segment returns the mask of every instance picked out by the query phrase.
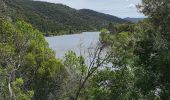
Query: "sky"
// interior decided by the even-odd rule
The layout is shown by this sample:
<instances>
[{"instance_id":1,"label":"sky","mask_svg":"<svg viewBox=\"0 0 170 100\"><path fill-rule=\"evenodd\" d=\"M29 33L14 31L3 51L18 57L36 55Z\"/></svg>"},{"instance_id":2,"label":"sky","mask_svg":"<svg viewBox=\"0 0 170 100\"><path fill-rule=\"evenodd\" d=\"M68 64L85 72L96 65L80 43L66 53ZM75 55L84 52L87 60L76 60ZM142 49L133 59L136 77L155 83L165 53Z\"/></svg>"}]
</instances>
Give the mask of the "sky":
<instances>
[{"instance_id":1,"label":"sky","mask_svg":"<svg viewBox=\"0 0 170 100\"><path fill-rule=\"evenodd\" d=\"M138 12L136 6L134 6L141 3L141 0L35 0L38 1L43 1L55 3L61 3L76 9L90 9L100 12L112 15L123 18L129 17L138 18L144 17L144 15Z\"/></svg>"}]
</instances>

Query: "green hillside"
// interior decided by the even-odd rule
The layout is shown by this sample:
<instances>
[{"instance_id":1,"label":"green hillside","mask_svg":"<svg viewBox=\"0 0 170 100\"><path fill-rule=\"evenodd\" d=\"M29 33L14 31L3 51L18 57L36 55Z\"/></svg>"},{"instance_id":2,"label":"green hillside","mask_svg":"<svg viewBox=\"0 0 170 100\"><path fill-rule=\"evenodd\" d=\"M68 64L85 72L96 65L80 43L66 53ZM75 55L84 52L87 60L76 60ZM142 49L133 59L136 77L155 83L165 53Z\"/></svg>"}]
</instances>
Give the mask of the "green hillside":
<instances>
[{"instance_id":1,"label":"green hillside","mask_svg":"<svg viewBox=\"0 0 170 100\"><path fill-rule=\"evenodd\" d=\"M128 18L124 18L124 19L133 23L138 23L140 21L144 20L146 18L134 18L126 17Z\"/></svg>"},{"instance_id":2,"label":"green hillside","mask_svg":"<svg viewBox=\"0 0 170 100\"><path fill-rule=\"evenodd\" d=\"M0 15L7 15L15 21L19 19L19 20L23 20L30 23L36 28L43 32L47 33L48 35L52 33L54 34L69 33L85 31L92 31L100 29L108 26L109 23L122 23L127 22L126 20L109 15L86 9L78 10L71 8L65 5L60 4L56 4L44 2L28 0L0 0L2 2L4 2L0 9L1 9L0 12L1 14ZM1 11L2 10L4 10L5 8L5 11Z\"/></svg>"}]
</instances>

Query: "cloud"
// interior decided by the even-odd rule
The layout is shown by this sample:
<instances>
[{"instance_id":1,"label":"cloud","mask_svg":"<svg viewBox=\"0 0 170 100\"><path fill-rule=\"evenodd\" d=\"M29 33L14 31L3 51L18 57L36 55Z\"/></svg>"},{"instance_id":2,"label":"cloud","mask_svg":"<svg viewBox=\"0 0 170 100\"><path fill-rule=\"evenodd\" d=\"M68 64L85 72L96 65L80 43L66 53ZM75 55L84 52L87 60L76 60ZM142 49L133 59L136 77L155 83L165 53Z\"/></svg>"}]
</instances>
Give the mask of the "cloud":
<instances>
[{"instance_id":1,"label":"cloud","mask_svg":"<svg viewBox=\"0 0 170 100\"><path fill-rule=\"evenodd\" d=\"M132 3L133 4L130 4L126 7L129 8L135 8L136 6L136 5Z\"/></svg>"}]
</instances>

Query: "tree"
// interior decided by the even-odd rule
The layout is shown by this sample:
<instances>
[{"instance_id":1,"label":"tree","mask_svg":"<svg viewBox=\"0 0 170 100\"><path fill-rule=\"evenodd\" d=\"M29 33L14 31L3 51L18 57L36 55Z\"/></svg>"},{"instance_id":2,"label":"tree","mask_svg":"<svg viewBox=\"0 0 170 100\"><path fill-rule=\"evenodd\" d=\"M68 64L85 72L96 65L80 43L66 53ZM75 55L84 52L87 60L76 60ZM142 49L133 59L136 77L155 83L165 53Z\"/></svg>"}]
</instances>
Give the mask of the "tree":
<instances>
[{"instance_id":1,"label":"tree","mask_svg":"<svg viewBox=\"0 0 170 100\"><path fill-rule=\"evenodd\" d=\"M169 7L170 1L168 0L142 0L142 5L139 5L138 7L142 13L143 13L147 16L148 16L152 24L152 25L154 28L159 30L162 36L164 36L164 39L168 39L166 40L170 41L169 36L170 38L169 34L170 30L169 28L170 24L170 15L169 17L170 11L170 5Z\"/></svg>"},{"instance_id":2,"label":"tree","mask_svg":"<svg viewBox=\"0 0 170 100\"><path fill-rule=\"evenodd\" d=\"M0 18L0 71L1 69L0 77L2 80L0 86L2 91L0 91L0 95L2 95L2 99L20 99L31 100L29 99L43 100L49 98L49 94L54 92L54 87L56 90L56 81L58 77L57 76L64 70L60 60L55 58L55 56L54 52L50 49L49 50L48 44L45 40L42 34L42 33L35 29L30 25L23 21L20 21L14 24L11 22L3 18Z\"/></svg>"},{"instance_id":3,"label":"tree","mask_svg":"<svg viewBox=\"0 0 170 100\"><path fill-rule=\"evenodd\" d=\"M135 55L139 56L138 65L140 65L143 69L145 74L141 76L146 79L145 80L145 82L138 82L141 83L140 85L138 83L138 85L146 94L146 91L154 91L158 92L158 97L159 95L160 99L168 100L170 98L169 95L170 94L169 90L170 78L168 72L170 71L169 62L169 45L170 38L169 34L170 30L169 31L170 19L169 14L170 6L169 8L170 1L168 0L142 0L142 6L140 6L142 12L149 17L148 24L147 26L150 26L147 28L141 30L143 30L142 35L143 33L143 38L136 44L138 45L137 50L138 53ZM145 87L149 85L151 86L149 87ZM143 86L140 86L141 84L143 84ZM147 80L146 78L147 76Z\"/></svg>"},{"instance_id":4,"label":"tree","mask_svg":"<svg viewBox=\"0 0 170 100\"><path fill-rule=\"evenodd\" d=\"M95 74L98 69L103 67L104 63L105 65L108 59L109 59L112 54L112 52L108 53L103 53L105 52L104 49L105 51L104 45L103 45L99 43L96 47L91 48L91 50L89 47L89 51L88 54L90 62L87 64L84 62L86 61L83 56L77 57L75 53L71 52L70 51L67 55L66 53L66 57L64 62L65 62L66 69L68 69L70 73L71 72L77 73L77 75L73 74L69 74L72 75L78 76L76 80L77 80L77 84L74 91L75 91L75 95L74 93L73 98L75 100L77 100L83 96L83 94L82 94L87 84L89 79Z\"/></svg>"}]
</instances>

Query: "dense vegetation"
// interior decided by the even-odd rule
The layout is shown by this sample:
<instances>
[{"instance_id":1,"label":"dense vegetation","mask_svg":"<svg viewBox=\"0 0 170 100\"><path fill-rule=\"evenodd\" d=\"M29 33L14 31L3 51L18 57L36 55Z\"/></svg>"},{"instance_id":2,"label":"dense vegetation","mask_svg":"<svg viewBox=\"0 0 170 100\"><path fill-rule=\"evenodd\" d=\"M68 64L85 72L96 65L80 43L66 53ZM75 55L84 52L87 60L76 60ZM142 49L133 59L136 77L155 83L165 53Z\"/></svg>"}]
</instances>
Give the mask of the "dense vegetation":
<instances>
[{"instance_id":1,"label":"dense vegetation","mask_svg":"<svg viewBox=\"0 0 170 100\"><path fill-rule=\"evenodd\" d=\"M75 32L88 31L93 31L98 30L105 27L110 23L120 23L127 22L127 21L117 17L96 12L91 10L85 9L81 10L77 10L61 4L56 4L44 2L29 0L0 0L2 2L4 2L4 6L5 12L1 13L4 14L5 14L13 20L23 20L29 23L34 27L41 31L42 32L46 33L46 35L54 34L58 35L59 34L70 34Z\"/></svg>"},{"instance_id":2,"label":"dense vegetation","mask_svg":"<svg viewBox=\"0 0 170 100\"><path fill-rule=\"evenodd\" d=\"M170 57L169 53L170 45L169 47L170 39L170 28L169 30L170 24L170 0L142 0L143 4L138 6L141 11L142 12L149 17L149 18L136 24L125 24L117 26L113 26L110 32L103 30L101 34L101 41L110 51L107 53L114 52L112 56L107 61L113 64L112 68L107 68L104 70L98 70L92 77L90 86L86 88L87 92L87 96L93 100L152 100L170 100Z\"/></svg>"},{"instance_id":3,"label":"dense vegetation","mask_svg":"<svg viewBox=\"0 0 170 100\"><path fill-rule=\"evenodd\" d=\"M119 25L109 24L109 28L101 30L99 46L95 47L95 51L89 51L90 64L86 64L86 60L82 55L78 56L72 51L68 52L63 60L56 59L54 52L50 49L41 32L35 29L29 24L23 21L12 21L9 19L4 18L0 18L0 99L3 100L169 100L170 98L170 31L170 5L170 0L142 0L142 5L137 6L148 18L135 24L123 24Z\"/></svg>"},{"instance_id":4,"label":"dense vegetation","mask_svg":"<svg viewBox=\"0 0 170 100\"><path fill-rule=\"evenodd\" d=\"M0 99L3 100L15 99L18 100L29 100L34 94L34 98L35 100L39 99L42 100L42 98L46 100L49 94L54 92L54 90L56 83L55 79L59 74L60 73L64 71L64 68L60 61L61 60L56 59L55 56L54 52L48 48L48 45L43 36L38 30L34 30L30 25L22 21L20 21L14 24L14 25L10 22L2 18L0 18L0 81Z\"/></svg>"}]
</instances>

